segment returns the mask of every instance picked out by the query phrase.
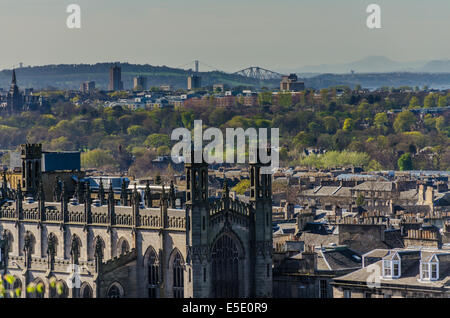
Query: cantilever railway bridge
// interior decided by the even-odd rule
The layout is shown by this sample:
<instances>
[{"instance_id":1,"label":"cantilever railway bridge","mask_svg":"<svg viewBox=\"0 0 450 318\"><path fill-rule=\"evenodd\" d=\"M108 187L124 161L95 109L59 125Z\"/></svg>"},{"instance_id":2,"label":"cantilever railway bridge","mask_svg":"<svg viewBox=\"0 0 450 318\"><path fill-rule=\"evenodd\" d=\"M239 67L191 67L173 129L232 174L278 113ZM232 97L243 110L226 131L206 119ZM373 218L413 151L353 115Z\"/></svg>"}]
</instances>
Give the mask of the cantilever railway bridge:
<instances>
[{"instance_id":1,"label":"cantilever railway bridge","mask_svg":"<svg viewBox=\"0 0 450 318\"><path fill-rule=\"evenodd\" d=\"M240 75L245 77L254 78L260 80L276 80L280 79L284 75L279 73L255 66L252 66L234 73L232 74Z\"/></svg>"},{"instance_id":2,"label":"cantilever railway bridge","mask_svg":"<svg viewBox=\"0 0 450 318\"><path fill-rule=\"evenodd\" d=\"M283 74L266 69L256 66L252 66L230 74L234 75L238 75L259 80L280 80ZM224 72L217 68L197 60L184 64L178 68L184 68L193 64L195 64L195 72L198 72L199 65L202 65L214 71Z\"/></svg>"}]
</instances>

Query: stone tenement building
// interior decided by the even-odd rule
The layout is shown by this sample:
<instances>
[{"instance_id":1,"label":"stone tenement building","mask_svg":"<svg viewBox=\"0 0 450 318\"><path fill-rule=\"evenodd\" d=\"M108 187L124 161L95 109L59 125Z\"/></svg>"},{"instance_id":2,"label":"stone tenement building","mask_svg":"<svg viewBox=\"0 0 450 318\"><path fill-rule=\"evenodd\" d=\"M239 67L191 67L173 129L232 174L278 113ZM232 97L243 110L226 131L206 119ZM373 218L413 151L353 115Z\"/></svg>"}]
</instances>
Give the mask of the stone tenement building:
<instances>
[{"instance_id":1,"label":"stone tenement building","mask_svg":"<svg viewBox=\"0 0 450 318\"><path fill-rule=\"evenodd\" d=\"M412 248L397 249L375 249L363 255L363 268L334 279L333 286L335 298L450 298L449 284L450 276L450 250L446 249L420 247Z\"/></svg>"},{"instance_id":2,"label":"stone tenement building","mask_svg":"<svg viewBox=\"0 0 450 318\"><path fill-rule=\"evenodd\" d=\"M272 297L272 220L271 216L272 188L271 176L260 174L262 163L251 164L251 199L248 205L230 198L227 182L221 198L208 198L208 164L192 163L185 166L187 184L185 209L175 209L174 187L167 193L163 190L159 207L153 207L149 186L142 197L134 189L131 205L116 205L112 189L99 191L98 199L92 201L89 186L85 188L84 204L74 199L69 200L64 185L58 202L47 202L41 182L34 200L24 200L22 188L8 189L4 182L1 189L0 226L3 243L2 252L5 268L0 273L13 275L16 279L13 287L22 287L22 297L219 297ZM27 293L25 286L32 282L44 284L44 293ZM62 293L56 293L52 283L55 279L62 287Z\"/></svg>"}]
</instances>

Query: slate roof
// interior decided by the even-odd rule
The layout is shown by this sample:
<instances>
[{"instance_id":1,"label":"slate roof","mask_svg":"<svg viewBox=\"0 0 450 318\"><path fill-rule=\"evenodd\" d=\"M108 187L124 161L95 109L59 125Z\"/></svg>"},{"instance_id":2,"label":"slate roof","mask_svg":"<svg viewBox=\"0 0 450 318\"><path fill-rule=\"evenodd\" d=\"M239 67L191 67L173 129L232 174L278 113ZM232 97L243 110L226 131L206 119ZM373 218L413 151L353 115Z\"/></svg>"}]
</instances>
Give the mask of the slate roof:
<instances>
[{"instance_id":1,"label":"slate roof","mask_svg":"<svg viewBox=\"0 0 450 318\"><path fill-rule=\"evenodd\" d=\"M392 182L369 181L368 181L367 181L360 184L352 188L356 190L371 191L391 191L394 189L393 184Z\"/></svg>"},{"instance_id":2,"label":"slate roof","mask_svg":"<svg viewBox=\"0 0 450 318\"><path fill-rule=\"evenodd\" d=\"M402 200L417 200L419 199L418 192L416 189L410 189L412 190L402 191L399 194L399 199Z\"/></svg>"},{"instance_id":3,"label":"slate roof","mask_svg":"<svg viewBox=\"0 0 450 318\"><path fill-rule=\"evenodd\" d=\"M361 255L350 249L346 247L337 247L337 248L329 250L322 251L321 253L327 262L328 266L331 270L339 270L353 268L361 268L362 259Z\"/></svg>"},{"instance_id":4,"label":"slate roof","mask_svg":"<svg viewBox=\"0 0 450 318\"><path fill-rule=\"evenodd\" d=\"M297 227L296 223L279 223L276 225L277 229L273 234L274 235L293 234L295 234Z\"/></svg>"},{"instance_id":5,"label":"slate roof","mask_svg":"<svg viewBox=\"0 0 450 318\"><path fill-rule=\"evenodd\" d=\"M321 271L334 271L354 269L360 268L362 263L360 255L348 248L344 246L337 246L339 247L323 248L316 248L315 251L317 254L317 266L316 270ZM298 260L304 259L302 253L298 254L294 255L289 259Z\"/></svg>"},{"instance_id":6,"label":"slate roof","mask_svg":"<svg viewBox=\"0 0 450 318\"><path fill-rule=\"evenodd\" d=\"M380 275L380 282L382 286L398 286L400 285L413 286L417 288L435 288L439 289L444 288L449 288L450 280L450 266L445 266L440 268L440 279L436 281L420 281L420 262L416 261L406 269L402 268L402 277L395 279L385 279ZM401 252L408 253L416 253L421 252L421 261L428 261L435 253L443 260L447 262L450 260L450 253L444 250L430 249L414 250L396 249L392 250L378 249L365 254L364 257L382 257L390 252L394 255L393 251L400 251L400 258L402 254ZM348 283L353 282L366 284L369 279L373 280L373 270L366 267L336 278L335 277L335 282L344 282ZM382 260L380 260L369 266L371 267L378 266L381 270L382 266Z\"/></svg>"},{"instance_id":7,"label":"slate roof","mask_svg":"<svg viewBox=\"0 0 450 318\"><path fill-rule=\"evenodd\" d=\"M299 236L299 240L304 242L306 247L306 245L313 246L331 246L331 244L333 244L337 245L339 242L339 236L337 235L332 234L324 235L312 233L304 232Z\"/></svg>"}]
</instances>

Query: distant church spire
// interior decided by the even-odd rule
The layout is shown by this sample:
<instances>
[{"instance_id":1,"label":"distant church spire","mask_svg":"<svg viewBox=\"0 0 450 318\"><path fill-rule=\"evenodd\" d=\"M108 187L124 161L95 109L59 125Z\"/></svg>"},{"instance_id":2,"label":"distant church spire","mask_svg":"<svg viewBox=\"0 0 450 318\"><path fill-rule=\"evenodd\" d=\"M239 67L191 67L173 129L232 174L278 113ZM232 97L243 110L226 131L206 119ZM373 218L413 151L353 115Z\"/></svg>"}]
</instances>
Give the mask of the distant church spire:
<instances>
[{"instance_id":1,"label":"distant church spire","mask_svg":"<svg viewBox=\"0 0 450 318\"><path fill-rule=\"evenodd\" d=\"M19 90L16 80L16 76L15 69L13 69L12 74L12 80L11 84L10 89L7 95L7 108L10 114L11 113L17 113L22 111L23 103L23 99Z\"/></svg>"},{"instance_id":2,"label":"distant church spire","mask_svg":"<svg viewBox=\"0 0 450 318\"><path fill-rule=\"evenodd\" d=\"M16 83L16 76L15 69L13 69L12 74L12 80L11 84L15 85Z\"/></svg>"},{"instance_id":3,"label":"distant church spire","mask_svg":"<svg viewBox=\"0 0 450 318\"><path fill-rule=\"evenodd\" d=\"M225 175L225 172L224 175L224 182L222 196L224 198L229 198L229 189L228 180Z\"/></svg>"}]
</instances>

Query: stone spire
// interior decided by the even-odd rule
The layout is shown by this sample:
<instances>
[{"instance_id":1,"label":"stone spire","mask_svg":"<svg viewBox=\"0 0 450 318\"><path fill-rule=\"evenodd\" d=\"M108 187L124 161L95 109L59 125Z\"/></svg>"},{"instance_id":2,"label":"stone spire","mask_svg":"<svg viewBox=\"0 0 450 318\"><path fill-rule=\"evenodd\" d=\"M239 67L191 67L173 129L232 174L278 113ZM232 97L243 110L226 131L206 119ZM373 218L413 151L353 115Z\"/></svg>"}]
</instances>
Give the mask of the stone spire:
<instances>
[{"instance_id":1,"label":"stone spire","mask_svg":"<svg viewBox=\"0 0 450 318\"><path fill-rule=\"evenodd\" d=\"M6 171L3 171L2 181L1 196L3 199L6 198L8 190L7 192L7 186Z\"/></svg>"},{"instance_id":2,"label":"stone spire","mask_svg":"<svg viewBox=\"0 0 450 318\"><path fill-rule=\"evenodd\" d=\"M16 85L16 76L15 69L13 69L12 74L12 80L11 84L14 85Z\"/></svg>"},{"instance_id":3,"label":"stone spire","mask_svg":"<svg viewBox=\"0 0 450 318\"><path fill-rule=\"evenodd\" d=\"M132 196L132 200L133 220L133 226L134 228L138 226L139 226L139 213L140 207L141 197L138 191L137 190L137 186L138 185L134 184L134 188Z\"/></svg>"},{"instance_id":4,"label":"stone spire","mask_svg":"<svg viewBox=\"0 0 450 318\"><path fill-rule=\"evenodd\" d=\"M111 182L109 187L108 196L108 202L114 205L114 191L112 186L112 182Z\"/></svg>"},{"instance_id":5,"label":"stone spire","mask_svg":"<svg viewBox=\"0 0 450 318\"><path fill-rule=\"evenodd\" d=\"M120 194L121 201L121 205L124 206L128 206L128 190L126 186L125 180L122 180L121 189L121 196Z\"/></svg>"},{"instance_id":6,"label":"stone spire","mask_svg":"<svg viewBox=\"0 0 450 318\"><path fill-rule=\"evenodd\" d=\"M229 192L228 180L224 173L224 183L222 195L222 199L224 203L224 207L226 219L226 222L229 222L228 218L229 212L230 203Z\"/></svg>"},{"instance_id":7,"label":"stone spire","mask_svg":"<svg viewBox=\"0 0 450 318\"><path fill-rule=\"evenodd\" d=\"M38 195L38 206L39 220L42 221L44 220L45 210L45 195L42 179L39 184L38 192L37 197Z\"/></svg>"},{"instance_id":8,"label":"stone spire","mask_svg":"<svg viewBox=\"0 0 450 318\"><path fill-rule=\"evenodd\" d=\"M21 182L20 179L17 185L17 188L15 196L16 208L16 215L17 219L21 219L22 207L23 195L21 187Z\"/></svg>"},{"instance_id":9,"label":"stone spire","mask_svg":"<svg viewBox=\"0 0 450 318\"><path fill-rule=\"evenodd\" d=\"M160 206L164 206L165 204L166 199L165 196L165 186L163 182L162 187L162 191L160 197Z\"/></svg>"},{"instance_id":10,"label":"stone spire","mask_svg":"<svg viewBox=\"0 0 450 318\"><path fill-rule=\"evenodd\" d=\"M102 178L101 177L99 183L98 198L99 202L100 200L100 205L103 205L105 200L104 199L104 193L105 195L103 184Z\"/></svg>"},{"instance_id":11,"label":"stone spire","mask_svg":"<svg viewBox=\"0 0 450 318\"><path fill-rule=\"evenodd\" d=\"M169 193L170 204L171 208L175 209L176 207L176 197L174 184L173 179L170 184L170 195Z\"/></svg>"},{"instance_id":12,"label":"stone spire","mask_svg":"<svg viewBox=\"0 0 450 318\"><path fill-rule=\"evenodd\" d=\"M140 201L141 197L138 191L137 190L137 186L138 185L134 184L133 197L133 203L135 204L139 204L141 200Z\"/></svg>"},{"instance_id":13,"label":"stone spire","mask_svg":"<svg viewBox=\"0 0 450 318\"><path fill-rule=\"evenodd\" d=\"M224 183L223 187L222 198L229 198L229 191L228 180L225 175L224 173Z\"/></svg>"},{"instance_id":14,"label":"stone spire","mask_svg":"<svg viewBox=\"0 0 450 318\"><path fill-rule=\"evenodd\" d=\"M63 223L66 222L66 218L68 201L68 195L65 182L63 180L62 185L62 189L60 201L61 203L61 219Z\"/></svg>"},{"instance_id":15,"label":"stone spire","mask_svg":"<svg viewBox=\"0 0 450 318\"><path fill-rule=\"evenodd\" d=\"M53 198L54 202L58 202L60 201L61 193L61 186L60 181L58 176L55 180L55 182L53 192Z\"/></svg>"},{"instance_id":16,"label":"stone spire","mask_svg":"<svg viewBox=\"0 0 450 318\"><path fill-rule=\"evenodd\" d=\"M45 202L45 194L43 186L43 184L42 180L40 180L39 185L37 196L38 196L38 200L41 201Z\"/></svg>"},{"instance_id":17,"label":"stone spire","mask_svg":"<svg viewBox=\"0 0 450 318\"><path fill-rule=\"evenodd\" d=\"M86 224L90 223L91 209L91 198L90 183L88 182L86 182L85 191L85 199L84 203L85 211L84 210L85 216L85 222Z\"/></svg>"},{"instance_id":18,"label":"stone spire","mask_svg":"<svg viewBox=\"0 0 450 318\"><path fill-rule=\"evenodd\" d=\"M146 185L144 196L145 204L147 208L151 208L152 206L152 201L150 185L149 180L147 180Z\"/></svg>"},{"instance_id":19,"label":"stone spire","mask_svg":"<svg viewBox=\"0 0 450 318\"><path fill-rule=\"evenodd\" d=\"M115 206L114 191L112 186L112 182L110 182L110 184L108 192L108 215L109 221L111 225L114 223L115 213Z\"/></svg>"},{"instance_id":20,"label":"stone spire","mask_svg":"<svg viewBox=\"0 0 450 318\"><path fill-rule=\"evenodd\" d=\"M79 181L78 179L77 183L76 192L77 199L80 204L84 203L84 193L83 184L80 179Z\"/></svg>"}]
</instances>

